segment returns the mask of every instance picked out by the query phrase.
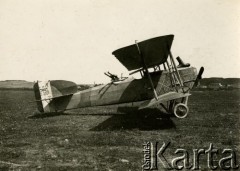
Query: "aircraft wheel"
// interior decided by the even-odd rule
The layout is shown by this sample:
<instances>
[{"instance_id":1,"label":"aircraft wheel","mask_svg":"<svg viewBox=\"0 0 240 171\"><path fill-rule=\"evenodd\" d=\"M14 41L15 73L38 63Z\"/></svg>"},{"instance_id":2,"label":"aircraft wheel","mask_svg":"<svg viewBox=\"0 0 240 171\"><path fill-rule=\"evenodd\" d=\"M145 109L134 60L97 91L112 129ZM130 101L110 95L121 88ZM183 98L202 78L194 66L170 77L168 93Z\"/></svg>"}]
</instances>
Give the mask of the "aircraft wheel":
<instances>
[{"instance_id":1,"label":"aircraft wheel","mask_svg":"<svg viewBox=\"0 0 240 171\"><path fill-rule=\"evenodd\" d=\"M184 118L188 115L189 109L190 108L186 107L188 106L182 103L179 103L175 105L174 108L174 115L178 118Z\"/></svg>"}]
</instances>

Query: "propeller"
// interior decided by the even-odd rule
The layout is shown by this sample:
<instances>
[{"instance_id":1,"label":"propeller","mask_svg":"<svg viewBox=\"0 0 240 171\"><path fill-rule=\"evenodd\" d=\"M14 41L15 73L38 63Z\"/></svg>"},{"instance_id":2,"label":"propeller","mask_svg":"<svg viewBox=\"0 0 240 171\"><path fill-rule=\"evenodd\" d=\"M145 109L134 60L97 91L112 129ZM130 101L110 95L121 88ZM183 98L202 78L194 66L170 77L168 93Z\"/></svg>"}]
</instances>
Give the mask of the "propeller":
<instances>
[{"instance_id":1,"label":"propeller","mask_svg":"<svg viewBox=\"0 0 240 171\"><path fill-rule=\"evenodd\" d=\"M196 78L195 83L194 81L194 86L192 87L196 87L198 84L200 79L202 79L202 75L204 71L204 67L201 67Z\"/></svg>"}]
</instances>

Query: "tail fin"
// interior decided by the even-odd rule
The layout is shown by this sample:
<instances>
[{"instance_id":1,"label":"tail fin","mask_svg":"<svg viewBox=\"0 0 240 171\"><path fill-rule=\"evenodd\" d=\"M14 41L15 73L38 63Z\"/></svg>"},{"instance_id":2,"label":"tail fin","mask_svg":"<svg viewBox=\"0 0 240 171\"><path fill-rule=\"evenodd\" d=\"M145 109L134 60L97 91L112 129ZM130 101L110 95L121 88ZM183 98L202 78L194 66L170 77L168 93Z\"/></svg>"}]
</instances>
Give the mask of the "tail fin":
<instances>
[{"instance_id":1,"label":"tail fin","mask_svg":"<svg viewBox=\"0 0 240 171\"><path fill-rule=\"evenodd\" d=\"M51 81L38 81L35 83L33 88L34 88L35 97L37 104L38 110L43 113L56 112L57 112L57 108L55 106L53 102L54 100L54 98L71 95L77 92L77 85L74 83L69 81L59 80L55 80Z\"/></svg>"}]
</instances>

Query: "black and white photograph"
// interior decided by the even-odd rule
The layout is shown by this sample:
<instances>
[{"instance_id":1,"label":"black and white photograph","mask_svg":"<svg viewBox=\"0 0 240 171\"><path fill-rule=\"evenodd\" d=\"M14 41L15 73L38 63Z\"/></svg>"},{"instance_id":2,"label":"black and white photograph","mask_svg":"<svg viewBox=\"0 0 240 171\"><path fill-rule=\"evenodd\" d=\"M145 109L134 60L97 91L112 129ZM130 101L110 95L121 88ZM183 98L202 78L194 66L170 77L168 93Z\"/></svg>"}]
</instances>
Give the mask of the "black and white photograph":
<instances>
[{"instance_id":1,"label":"black and white photograph","mask_svg":"<svg viewBox=\"0 0 240 171\"><path fill-rule=\"evenodd\" d=\"M194 170L204 171L219 170L238 170L240 165L240 25L240 0L114 0L0 0L0 167L0 171L95 171Z\"/></svg>"}]
</instances>

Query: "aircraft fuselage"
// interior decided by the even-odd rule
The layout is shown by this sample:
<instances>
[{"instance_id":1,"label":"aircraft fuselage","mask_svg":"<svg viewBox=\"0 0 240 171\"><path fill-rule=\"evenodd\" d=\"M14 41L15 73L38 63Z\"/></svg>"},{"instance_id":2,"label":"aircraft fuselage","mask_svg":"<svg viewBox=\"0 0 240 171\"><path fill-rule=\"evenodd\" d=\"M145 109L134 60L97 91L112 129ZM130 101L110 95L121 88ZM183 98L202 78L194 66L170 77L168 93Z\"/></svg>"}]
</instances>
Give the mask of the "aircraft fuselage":
<instances>
[{"instance_id":1,"label":"aircraft fuselage","mask_svg":"<svg viewBox=\"0 0 240 171\"><path fill-rule=\"evenodd\" d=\"M70 96L65 97L61 97L52 101L51 105L55 111L59 111L77 108L89 107L94 106L100 106L117 104L142 101L154 98L154 95L150 85L149 81L145 75L144 77L140 79L128 78L125 80L117 82L112 82L107 84L94 87L86 90L80 91ZM158 96L171 91L176 91L177 88L179 92L182 91L180 86L178 83L175 87L172 83L173 79L178 80L174 78L174 74L172 75L166 70L162 71L157 71L150 74L155 88ZM197 70L193 67L189 67L185 68L178 69L183 82L186 87L192 88L192 87L197 75Z\"/></svg>"}]
</instances>

